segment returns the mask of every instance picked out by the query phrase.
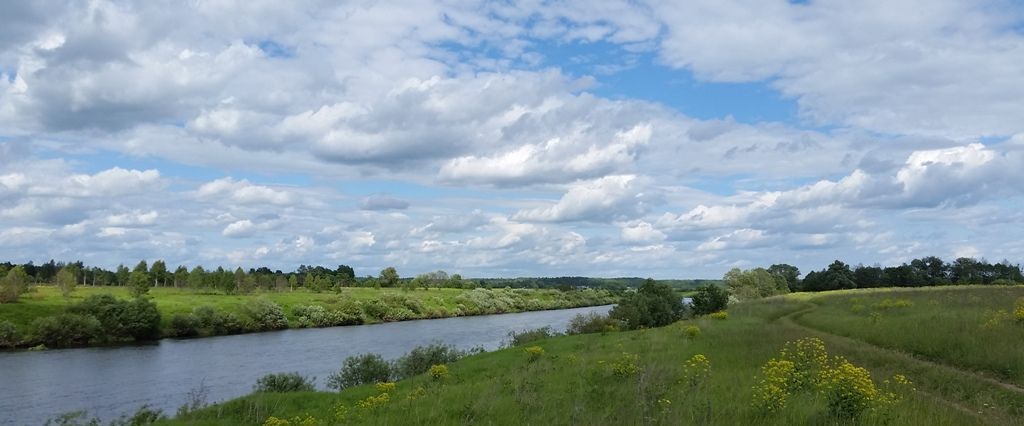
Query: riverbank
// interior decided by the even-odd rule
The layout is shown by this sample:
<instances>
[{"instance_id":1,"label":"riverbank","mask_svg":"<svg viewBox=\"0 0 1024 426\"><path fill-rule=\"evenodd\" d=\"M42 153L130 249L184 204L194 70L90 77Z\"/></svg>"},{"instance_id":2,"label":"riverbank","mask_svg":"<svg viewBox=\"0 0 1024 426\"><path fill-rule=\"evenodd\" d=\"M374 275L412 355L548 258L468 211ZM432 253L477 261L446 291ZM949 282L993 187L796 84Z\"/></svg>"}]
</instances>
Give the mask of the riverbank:
<instances>
[{"instance_id":1,"label":"riverbank","mask_svg":"<svg viewBox=\"0 0 1024 426\"><path fill-rule=\"evenodd\" d=\"M1024 327L1012 316L1024 293L1023 287L964 287L959 288L866 290L784 296L733 305L727 314L684 321L663 328L560 337L531 342L520 347L472 356L447 366L447 375L441 379L427 374L398 382L386 393L370 385L337 392L258 393L188 413L163 423L197 425L264 424L272 418L282 420L273 424L461 424L879 424L922 424L937 425L1024 424L1024 389L1017 385L1016 373L998 373L1018 365L1024 353L993 341L1000 338L1010 345L1024 338ZM775 409L765 409L766 389L780 369L763 369L772 358L779 359L786 344L809 338L820 339L829 358L840 356L851 364L841 370L856 377L863 372L870 375L871 386L858 381L858 391L870 397L860 401L870 407L854 421L839 419L830 414L829 394L793 391ZM988 365L970 360L989 352ZM850 383L840 375L835 383ZM912 384L905 384L898 376L905 376ZM929 339L934 345L918 346Z\"/></svg>"},{"instance_id":2,"label":"riverbank","mask_svg":"<svg viewBox=\"0 0 1024 426\"><path fill-rule=\"evenodd\" d=\"M608 291L592 290L569 291L526 289L460 289L436 288L425 290L410 290L367 288L343 288L336 292L318 293L304 290L245 294L228 294L169 288L153 288L147 297L155 304L160 316L159 337L207 337L269 330L262 323L256 324L261 318L252 318L255 304L262 311L275 305L282 315L271 329L301 328L378 323L433 318L442 318L595 306L614 303L616 298ZM53 286L39 286L16 302L0 305L0 324L6 321L15 326L20 348L36 345L34 325L41 318L52 318L94 296L109 294L119 299L129 298L129 289L122 287L79 287L70 297L64 298ZM89 345L109 343L94 338Z\"/></svg>"}]
</instances>

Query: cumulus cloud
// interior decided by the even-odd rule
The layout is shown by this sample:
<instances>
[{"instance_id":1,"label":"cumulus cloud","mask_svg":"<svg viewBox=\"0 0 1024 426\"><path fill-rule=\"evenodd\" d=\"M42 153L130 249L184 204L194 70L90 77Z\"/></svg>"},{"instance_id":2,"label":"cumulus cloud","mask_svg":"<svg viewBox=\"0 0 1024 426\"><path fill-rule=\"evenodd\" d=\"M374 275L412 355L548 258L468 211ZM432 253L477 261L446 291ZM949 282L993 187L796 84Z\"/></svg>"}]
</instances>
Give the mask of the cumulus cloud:
<instances>
[{"instance_id":1,"label":"cumulus cloud","mask_svg":"<svg viewBox=\"0 0 1024 426\"><path fill-rule=\"evenodd\" d=\"M247 204L262 204L289 205L297 200L288 192L261 185L252 184L247 179L237 180L227 177L206 183L199 187L196 193L200 199L225 202Z\"/></svg>"},{"instance_id":2,"label":"cumulus cloud","mask_svg":"<svg viewBox=\"0 0 1024 426\"><path fill-rule=\"evenodd\" d=\"M644 187L641 179L634 175L613 175L590 181L573 184L557 203L552 206L521 210L512 217L516 220L550 222L575 221L586 220L597 221L634 216L645 210L650 202L650 194L643 193Z\"/></svg>"}]
</instances>

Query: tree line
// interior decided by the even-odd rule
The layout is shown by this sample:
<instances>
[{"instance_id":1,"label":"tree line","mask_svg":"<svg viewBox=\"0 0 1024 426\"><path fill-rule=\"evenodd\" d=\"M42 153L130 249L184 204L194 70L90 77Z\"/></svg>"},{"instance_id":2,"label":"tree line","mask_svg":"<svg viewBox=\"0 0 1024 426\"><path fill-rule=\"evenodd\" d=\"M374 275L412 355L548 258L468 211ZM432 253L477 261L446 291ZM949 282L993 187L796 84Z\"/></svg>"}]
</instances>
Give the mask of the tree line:
<instances>
[{"instance_id":1,"label":"tree line","mask_svg":"<svg viewBox=\"0 0 1024 426\"><path fill-rule=\"evenodd\" d=\"M1008 262L990 263L986 260L962 257L949 262L935 256L927 256L894 266L864 265L852 266L837 259L822 270L809 271L801 280L799 268L786 264L776 264L767 268L756 268L748 270L733 269L725 274L724 280L731 293L739 299L749 299L791 292L806 291L811 292L860 288L940 286L947 285L1012 285L1024 283L1024 277L1020 265Z\"/></svg>"}]
</instances>

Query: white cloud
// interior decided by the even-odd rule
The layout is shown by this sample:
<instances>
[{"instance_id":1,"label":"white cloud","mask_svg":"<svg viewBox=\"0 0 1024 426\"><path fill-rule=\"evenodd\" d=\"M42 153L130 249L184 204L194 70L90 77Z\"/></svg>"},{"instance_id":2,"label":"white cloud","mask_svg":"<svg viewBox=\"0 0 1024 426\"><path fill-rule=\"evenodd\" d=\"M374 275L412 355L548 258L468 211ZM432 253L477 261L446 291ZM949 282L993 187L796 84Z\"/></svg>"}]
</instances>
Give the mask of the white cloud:
<instances>
[{"instance_id":1,"label":"white cloud","mask_svg":"<svg viewBox=\"0 0 1024 426\"><path fill-rule=\"evenodd\" d=\"M634 216L646 209L650 196L643 192L644 186L635 175L613 175L590 181L573 184L557 203L548 207L541 207L519 211L512 218L516 220L550 222L589 220L604 220Z\"/></svg>"},{"instance_id":2,"label":"white cloud","mask_svg":"<svg viewBox=\"0 0 1024 426\"><path fill-rule=\"evenodd\" d=\"M298 201L288 192L266 186L253 184L244 179L238 180L228 177L208 182L199 187L196 193L200 199L232 203L288 205Z\"/></svg>"}]
</instances>

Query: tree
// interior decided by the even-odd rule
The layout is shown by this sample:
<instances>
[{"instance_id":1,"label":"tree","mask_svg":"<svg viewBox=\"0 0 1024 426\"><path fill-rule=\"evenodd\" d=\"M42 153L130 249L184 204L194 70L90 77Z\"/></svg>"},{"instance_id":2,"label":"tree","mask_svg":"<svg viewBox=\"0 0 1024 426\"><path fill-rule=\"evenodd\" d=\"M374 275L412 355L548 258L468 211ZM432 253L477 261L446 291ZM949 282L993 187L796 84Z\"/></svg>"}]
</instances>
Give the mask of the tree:
<instances>
[{"instance_id":1,"label":"tree","mask_svg":"<svg viewBox=\"0 0 1024 426\"><path fill-rule=\"evenodd\" d=\"M9 270L3 278L0 278L0 303L8 303L17 301L21 294L25 293L29 287L29 276L26 272L24 267L20 266L15 266Z\"/></svg>"},{"instance_id":2,"label":"tree","mask_svg":"<svg viewBox=\"0 0 1024 426\"><path fill-rule=\"evenodd\" d=\"M389 266L380 271L379 277L377 283L382 287L387 287L389 288L398 286L400 278L399 275L394 267Z\"/></svg>"},{"instance_id":3,"label":"tree","mask_svg":"<svg viewBox=\"0 0 1024 426\"><path fill-rule=\"evenodd\" d=\"M610 316L623 322L627 328L632 329L647 327L657 327L666 325L676 321L681 318L685 310L682 299L668 284L656 282L652 279L647 279L635 293L629 294L610 312Z\"/></svg>"},{"instance_id":4,"label":"tree","mask_svg":"<svg viewBox=\"0 0 1024 426\"><path fill-rule=\"evenodd\" d=\"M729 289L731 294L742 300L747 300L761 298L781 294L789 293L789 287L785 278L779 275L772 274L763 268L759 268L743 271L738 268L734 268L725 274L724 279Z\"/></svg>"},{"instance_id":5,"label":"tree","mask_svg":"<svg viewBox=\"0 0 1024 426\"><path fill-rule=\"evenodd\" d=\"M176 268L173 275L173 285L177 288L186 285L189 277L189 272L186 266L182 265Z\"/></svg>"},{"instance_id":6,"label":"tree","mask_svg":"<svg viewBox=\"0 0 1024 426\"><path fill-rule=\"evenodd\" d=\"M150 274L152 279L155 286L165 286L167 281L168 272L167 270L166 263L162 260L155 260L150 270Z\"/></svg>"},{"instance_id":7,"label":"tree","mask_svg":"<svg viewBox=\"0 0 1024 426\"><path fill-rule=\"evenodd\" d=\"M198 289L204 287L205 285L206 272L202 266L197 265L190 271L188 276L187 283L188 287L192 289Z\"/></svg>"},{"instance_id":8,"label":"tree","mask_svg":"<svg viewBox=\"0 0 1024 426\"><path fill-rule=\"evenodd\" d=\"M781 277L786 281L789 291L792 292L799 291L799 278L800 272L798 268L794 266L786 264L773 264L766 270L772 274Z\"/></svg>"},{"instance_id":9,"label":"tree","mask_svg":"<svg viewBox=\"0 0 1024 426\"><path fill-rule=\"evenodd\" d=\"M128 285L128 282L130 274L130 270L122 264L117 267L115 275L116 277L116 282L118 286L124 286Z\"/></svg>"},{"instance_id":10,"label":"tree","mask_svg":"<svg viewBox=\"0 0 1024 426\"><path fill-rule=\"evenodd\" d=\"M67 266L60 269L55 277L55 283L63 296L67 299L73 293L77 285L77 280L75 274L72 270L72 268Z\"/></svg>"},{"instance_id":11,"label":"tree","mask_svg":"<svg viewBox=\"0 0 1024 426\"><path fill-rule=\"evenodd\" d=\"M705 315L727 309L729 295L728 291L718 286L708 284L698 288L692 298L692 310L695 315Z\"/></svg>"},{"instance_id":12,"label":"tree","mask_svg":"<svg viewBox=\"0 0 1024 426\"><path fill-rule=\"evenodd\" d=\"M134 297L140 297L147 294L150 288L150 280L149 273L137 267L136 270L132 271L129 277L129 285L131 293Z\"/></svg>"}]
</instances>

